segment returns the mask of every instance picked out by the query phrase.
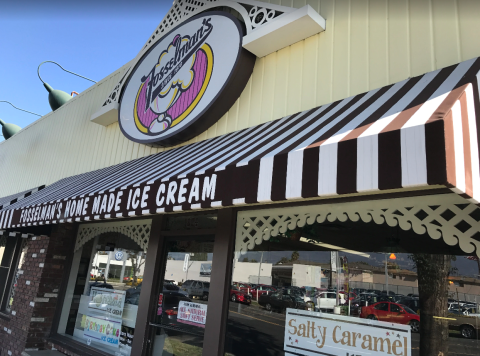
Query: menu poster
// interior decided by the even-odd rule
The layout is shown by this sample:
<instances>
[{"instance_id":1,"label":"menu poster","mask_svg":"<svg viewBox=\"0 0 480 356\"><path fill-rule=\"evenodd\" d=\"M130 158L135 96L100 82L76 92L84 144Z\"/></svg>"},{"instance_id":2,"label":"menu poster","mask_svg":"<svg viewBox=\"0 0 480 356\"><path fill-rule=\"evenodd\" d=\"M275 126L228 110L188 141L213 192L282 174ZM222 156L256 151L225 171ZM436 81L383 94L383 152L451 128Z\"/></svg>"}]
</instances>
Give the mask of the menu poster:
<instances>
[{"instance_id":1,"label":"menu poster","mask_svg":"<svg viewBox=\"0 0 480 356\"><path fill-rule=\"evenodd\" d=\"M104 344L111 346L118 347L121 327L121 321L109 320L106 318L99 317L95 317L87 315L85 319L84 338L87 338L87 343L89 343L93 340L98 342Z\"/></svg>"},{"instance_id":2,"label":"menu poster","mask_svg":"<svg viewBox=\"0 0 480 356\"><path fill-rule=\"evenodd\" d=\"M119 348L119 340L122 327L122 318L125 301L126 292L107 288L92 287L90 290L90 296L89 303L85 317L83 337L87 339L87 345L93 341Z\"/></svg>"},{"instance_id":3,"label":"menu poster","mask_svg":"<svg viewBox=\"0 0 480 356\"><path fill-rule=\"evenodd\" d=\"M177 321L187 324L198 326L204 328L205 326L207 311L207 305L203 304L196 303L183 301L180 301L178 308Z\"/></svg>"},{"instance_id":4,"label":"menu poster","mask_svg":"<svg viewBox=\"0 0 480 356\"><path fill-rule=\"evenodd\" d=\"M124 291L105 288L92 287L90 291L90 299L88 309L90 315L95 315L99 313L108 317L113 317L117 318L121 320L122 318L125 301L126 292Z\"/></svg>"}]
</instances>

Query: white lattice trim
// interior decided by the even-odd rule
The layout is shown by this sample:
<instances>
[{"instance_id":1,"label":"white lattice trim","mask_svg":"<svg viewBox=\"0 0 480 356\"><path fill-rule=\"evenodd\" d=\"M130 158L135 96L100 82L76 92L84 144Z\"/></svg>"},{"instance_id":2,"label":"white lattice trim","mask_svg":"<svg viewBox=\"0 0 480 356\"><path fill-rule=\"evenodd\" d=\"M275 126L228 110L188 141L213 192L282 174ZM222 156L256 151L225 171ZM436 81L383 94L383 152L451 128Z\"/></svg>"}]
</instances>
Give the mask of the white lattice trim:
<instances>
[{"instance_id":1,"label":"white lattice trim","mask_svg":"<svg viewBox=\"0 0 480 356\"><path fill-rule=\"evenodd\" d=\"M392 227L399 225L404 231L411 230L420 235L427 233L431 238L436 240L441 238L450 246L458 245L466 253L476 253L480 258L480 208L455 194L438 195L403 198L307 206L269 209L252 211L243 211L238 214L236 234L236 250L244 254L271 237L308 224L339 221L344 222L348 220L355 222L362 220L367 223L373 221L378 225L386 223Z\"/></svg>"},{"instance_id":2,"label":"white lattice trim","mask_svg":"<svg viewBox=\"0 0 480 356\"><path fill-rule=\"evenodd\" d=\"M109 232L117 232L129 237L134 241L145 251L147 250L151 228L151 221L149 218L144 220L98 223L84 224L80 225L77 235L75 250L76 251L93 238L101 234Z\"/></svg>"},{"instance_id":3,"label":"white lattice trim","mask_svg":"<svg viewBox=\"0 0 480 356\"><path fill-rule=\"evenodd\" d=\"M132 62L130 67L103 104L104 107L109 104L118 102L120 92L125 82L135 65L151 47L173 28L190 18L210 8L219 7L228 7L237 11L242 17L245 23L247 34L257 30L272 20L295 10L295 8L288 7L257 1L247 0L243 1L231 0L175 0L171 8L160 24L150 37Z\"/></svg>"}]
</instances>

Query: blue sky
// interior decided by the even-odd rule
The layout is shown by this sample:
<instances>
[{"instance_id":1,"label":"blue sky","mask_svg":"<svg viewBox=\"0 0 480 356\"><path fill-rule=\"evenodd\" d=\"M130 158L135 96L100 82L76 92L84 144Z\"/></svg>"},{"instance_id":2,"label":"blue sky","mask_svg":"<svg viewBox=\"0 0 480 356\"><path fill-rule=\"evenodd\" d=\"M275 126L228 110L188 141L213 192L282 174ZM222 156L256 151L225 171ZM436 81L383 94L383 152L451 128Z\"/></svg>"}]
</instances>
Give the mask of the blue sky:
<instances>
[{"instance_id":1,"label":"blue sky","mask_svg":"<svg viewBox=\"0 0 480 356\"><path fill-rule=\"evenodd\" d=\"M135 57L172 5L172 0L140 1L130 1L120 0L114 1L90 0L72 1L64 0L28 1L17 0L2 2L0 16L0 100L6 100L21 108L43 115L51 111L48 101L48 94L37 75L37 68L40 63L46 60L56 61L66 69L97 81L102 79ZM94 84L65 72L54 64L46 63L41 68L42 78L54 88L69 92L74 91L81 92ZM35 121L39 117L16 110L6 103L0 103L0 119L24 127Z\"/></svg>"}]
</instances>

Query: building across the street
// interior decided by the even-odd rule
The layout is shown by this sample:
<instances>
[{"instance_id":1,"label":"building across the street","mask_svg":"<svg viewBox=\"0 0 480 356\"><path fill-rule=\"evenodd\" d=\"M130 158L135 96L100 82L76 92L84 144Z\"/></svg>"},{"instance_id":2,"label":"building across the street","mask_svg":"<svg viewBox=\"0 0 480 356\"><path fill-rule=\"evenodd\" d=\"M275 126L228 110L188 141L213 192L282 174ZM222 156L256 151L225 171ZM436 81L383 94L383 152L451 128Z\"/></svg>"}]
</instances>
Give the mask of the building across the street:
<instances>
[{"instance_id":1,"label":"building across the street","mask_svg":"<svg viewBox=\"0 0 480 356\"><path fill-rule=\"evenodd\" d=\"M480 91L480 1L393 0L386 1L300 0L283 1L175 0L169 12L129 63L0 144L0 346L0 355L142 356L371 355L419 355L422 348L450 344L450 355L479 355L480 347L462 338L478 338L478 318L464 314L478 314L480 237ZM436 335L436 342L422 343L423 335ZM420 295L420 309L407 306Z\"/></svg>"}]
</instances>

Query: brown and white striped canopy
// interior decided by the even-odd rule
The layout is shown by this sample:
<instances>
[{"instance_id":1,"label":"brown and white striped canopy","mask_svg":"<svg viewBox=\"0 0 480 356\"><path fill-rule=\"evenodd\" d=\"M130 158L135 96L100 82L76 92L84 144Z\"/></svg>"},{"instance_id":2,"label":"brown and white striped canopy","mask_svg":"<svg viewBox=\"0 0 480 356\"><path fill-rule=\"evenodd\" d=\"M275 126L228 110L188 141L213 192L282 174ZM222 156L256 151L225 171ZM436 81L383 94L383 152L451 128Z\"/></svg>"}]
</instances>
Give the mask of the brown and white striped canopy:
<instances>
[{"instance_id":1,"label":"brown and white striped canopy","mask_svg":"<svg viewBox=\"0 0 480 356\"><path fill-rule=\"evenodd\" d=\"M28 197L9 206L0 213L1 228L40 224L134 216L156 213L254 203L290 200L434 185L445 185L474 203L480 202L480 175L477 119L480 115L478 80L480 68L480 59L476 58L452 66L260 125L204 141L99 170L63 179Z\"/></svg>"}]
</instances>

